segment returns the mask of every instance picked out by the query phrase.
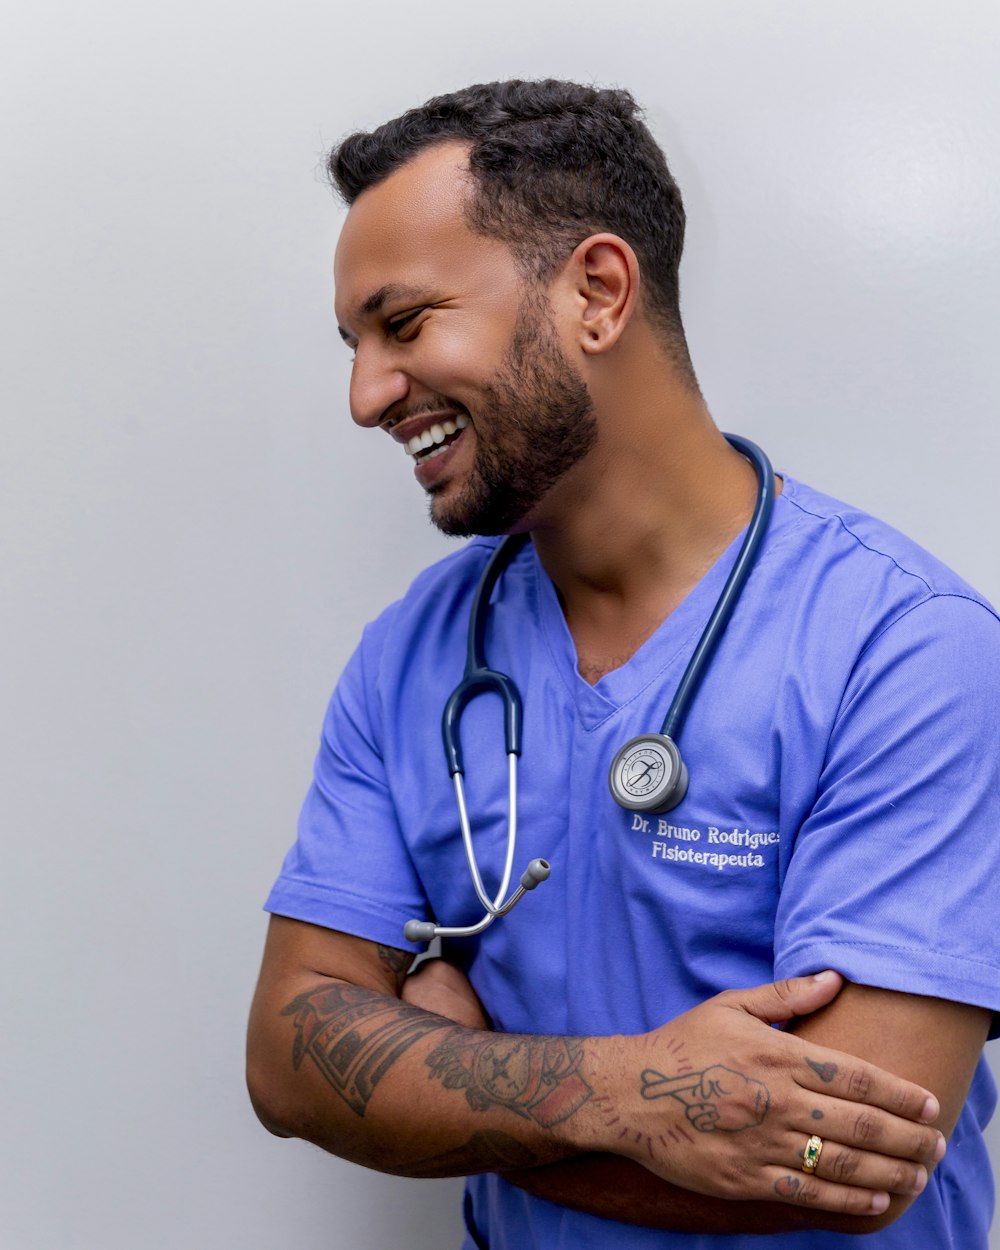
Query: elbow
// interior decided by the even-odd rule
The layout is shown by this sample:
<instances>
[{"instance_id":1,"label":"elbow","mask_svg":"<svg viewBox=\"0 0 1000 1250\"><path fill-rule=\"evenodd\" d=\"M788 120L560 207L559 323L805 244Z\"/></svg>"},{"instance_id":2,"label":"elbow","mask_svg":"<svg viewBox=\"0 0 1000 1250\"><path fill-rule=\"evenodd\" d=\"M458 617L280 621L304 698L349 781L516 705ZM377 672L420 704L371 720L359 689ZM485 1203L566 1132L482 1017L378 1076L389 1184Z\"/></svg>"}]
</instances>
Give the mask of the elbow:
<instances>
[{"instance_id":1,"label":"elbow","mask_svg":"<svg viewBox=\"0 0 1000 1250\"><path fill-rule=\"evenodd\" d=\"M266 1077L252 1062L248 1061L246 1071L246 1086L251 1106L259 1121L268 1132L280 1138L289 1138L295 1136L279 1104L279 1100L274 1096L273 1087Z\"/></svg>"}]
</instances>

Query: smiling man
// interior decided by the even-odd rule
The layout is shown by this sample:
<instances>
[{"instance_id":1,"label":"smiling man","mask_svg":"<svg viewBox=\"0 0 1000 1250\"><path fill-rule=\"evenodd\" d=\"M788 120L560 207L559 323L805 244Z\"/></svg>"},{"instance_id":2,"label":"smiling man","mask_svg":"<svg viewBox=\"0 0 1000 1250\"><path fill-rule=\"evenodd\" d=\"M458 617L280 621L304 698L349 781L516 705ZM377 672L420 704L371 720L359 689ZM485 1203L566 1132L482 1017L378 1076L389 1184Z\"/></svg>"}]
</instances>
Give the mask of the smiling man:
<instances>
[{"instance_id":1,"label":"smiling man","mask_svg":"<svg viewBox=\"0 0 1000 1250\"><path fill-rule=\"evenodd\" d=\"M474 540L423 574L368 630L334 693L297 839L267 904L273 916L249 1032L249 1089L265 1125L371 1167L410 1176L468 1175L465 1247L761 1247L836 1247L864 1231L878 1247L985 1249L993 1196L982 1133L996 1098L980 1053L1000 1001L1000 776L995 748L1000 700L1000 624L990 606L925 552L875 520L784 476L773 482L754 448L721 435L702 398L683 337L677 279L685 220L677 187L629 95L564 82L472 86L347 141L331 155L331 174L350 207L335 257L337 323L354 357L349 406L356 423L388 433L409 457L439 529ZM637 794L674 765L656 730L744 556L747 528L762 542L687 712L670 800L618 804L607 776L624 743L645 734L621 775ZM466 782L453 788L434 720L460 680L473 601L482 598L473 639L481 649L460 733ZM532 893L493 924L514 812ZM445 958L406 976L421 943L403 934L423 940L443 925ZM469 825L486 884L466 872L462 828ZM514 681L522 704L507 703L508 752L496 689ZM496 578L480 582L504 535Z\"/></svg>"}]
</instances>

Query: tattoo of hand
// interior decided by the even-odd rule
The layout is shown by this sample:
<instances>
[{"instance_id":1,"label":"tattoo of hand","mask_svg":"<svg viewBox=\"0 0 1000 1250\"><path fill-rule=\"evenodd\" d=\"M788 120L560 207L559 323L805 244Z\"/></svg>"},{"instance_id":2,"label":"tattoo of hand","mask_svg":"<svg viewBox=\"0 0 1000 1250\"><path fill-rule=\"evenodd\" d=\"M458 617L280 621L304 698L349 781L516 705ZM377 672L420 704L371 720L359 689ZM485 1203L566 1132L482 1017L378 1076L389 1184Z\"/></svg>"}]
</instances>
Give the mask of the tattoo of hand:
<instances>
[{"instance_id":1,"label":"tattoo of hand","mask_svg":"<svg viewBox=\"0 0 1000 1250\"><path fill-rule=\"evenodd\" d=\"M567 1119L592 1096L592 1089L578 1072L584 1051L578 1039L525 1036L503 1036L480 1038L456 1031L456 1035L445 1039L425 1060L433 1076L441 1079L446 1088L464 1090L467 1101L474 1110L484 1111L493 1106L502 1106L518 1115L548 1127Z\"/></svg>"},{"instance_id":2,"label":"tattoo of hand","mask_svg":"<svg viewBox=\"0 0 1000 1250\"><path fill-rule=\"evenodd\" d=\"M671 1096L684 1106L687 1119L700 1132L716 1131L736 1132L762 1124L769 1108L769 1090L761 1082L721 1065L715 1065L703 1071L670 1077L650 1068L642 1072L642 1096L647 1099Z\"/></svg>"}]
</instances>

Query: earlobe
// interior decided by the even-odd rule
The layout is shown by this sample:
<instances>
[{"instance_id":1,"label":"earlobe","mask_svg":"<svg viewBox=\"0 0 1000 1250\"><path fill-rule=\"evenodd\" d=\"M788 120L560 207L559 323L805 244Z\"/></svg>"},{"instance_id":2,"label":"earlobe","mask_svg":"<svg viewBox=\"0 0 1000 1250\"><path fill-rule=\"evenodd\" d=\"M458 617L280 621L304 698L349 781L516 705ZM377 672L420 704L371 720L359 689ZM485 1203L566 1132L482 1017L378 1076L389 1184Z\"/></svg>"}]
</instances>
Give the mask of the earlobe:
<instances>
[{"instance_id":1,"label":"earlobe","mask_svg":"<svg viewBox=\"0 0 1000 1250\"><path fill-rule=\"evenodd\" d=\"M579 343L582 350L591 355L603 353L615 345L635 311L639 287L639 265L633 249L618 236L607 233L589 237L575 248L572 260L575 273L579 313Z\"/></svg>"}]
</instances>

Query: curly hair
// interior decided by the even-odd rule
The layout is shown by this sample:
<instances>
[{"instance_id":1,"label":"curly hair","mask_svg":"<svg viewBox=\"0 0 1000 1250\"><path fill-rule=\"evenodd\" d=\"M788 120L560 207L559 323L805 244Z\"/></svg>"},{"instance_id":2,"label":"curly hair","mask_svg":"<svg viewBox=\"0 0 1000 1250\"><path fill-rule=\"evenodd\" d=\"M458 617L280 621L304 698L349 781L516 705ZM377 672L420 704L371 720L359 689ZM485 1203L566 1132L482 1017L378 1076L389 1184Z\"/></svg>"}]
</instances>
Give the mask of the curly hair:
<instances>
[{"instance_id":1,"label":"curly hair","mask_svg":"<svg viewBox=\"0 0 1000 1250\"><path fill-rule=\"evenodd\" d=\"M694 383L679 311L678 271L683 245L685 215L681 196L662 152L642 120L641 112L630 92L549 79L537 81L512 80L476 85L434 98L373 130L350 135L328 154L330 179L347 205L431 145L456 140L469 143L469 167L476 190L467 203L466 216L472 230L505 241L524 275L542 283L552 277L578 243L592 233L611 231L629 243L639 259L647 315L660 330L676 366Z\"/></svg>"}]
</instances>

